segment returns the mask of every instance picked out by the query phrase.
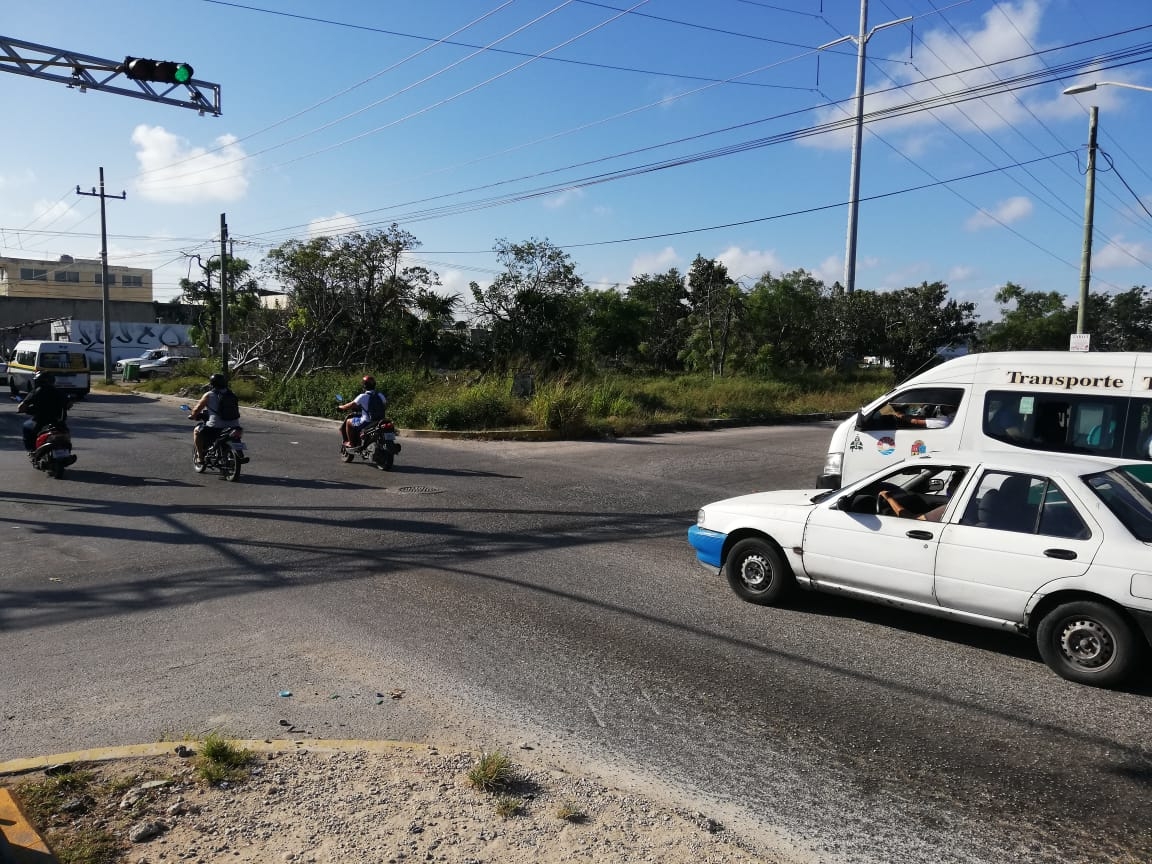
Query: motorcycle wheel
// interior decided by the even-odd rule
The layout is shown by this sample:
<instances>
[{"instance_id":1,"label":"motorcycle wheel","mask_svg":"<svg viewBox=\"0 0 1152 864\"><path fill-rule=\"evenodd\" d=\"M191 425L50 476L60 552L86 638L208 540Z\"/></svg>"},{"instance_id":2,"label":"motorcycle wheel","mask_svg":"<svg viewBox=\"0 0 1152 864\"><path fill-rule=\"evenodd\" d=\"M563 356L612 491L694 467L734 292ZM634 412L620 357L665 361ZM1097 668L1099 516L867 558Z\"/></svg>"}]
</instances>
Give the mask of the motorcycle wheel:
<instances>
[{"instance_id":1,"label":"motorcycle wheel","mask_svg":"<svg viewBox=\"0 0 1152 864\"><path fill-rule=\"evenodd\" d=\"M194 470L198 473L202 474L206 471L208 466L207 461L200 463L196 463L194 458L193 464Z\"/></svg>"},{"instance_id":2,"label":"motorcycle wheel","mask_svg":"<svg viewBox=\"0 0 1152 864\"><path fill-rule=\"evenodd\" d=\"M64 475L65 466L59 462L54 460L49 465L48 470L51 476L55 479L62 479Z\"/></svg>"},{"instance_id":3,"label":"motorcycle wheel","mask_svg":"<svg viewBox=\"0 0 1152 864\"><path fill-rule=\"evenodd\" d=\"M342 444L340 449L341 457L345 463L350 463L354 461L355 457L355 452Z\"/></svg>"},{"instance_id":4,"label":"motorcycle wheel","mask_svg":"<svg viewBox=\"0 0 1152 864\"><path fill-rule=\"evenodd\" d=\"M218 457L220 465L221 474L224 480L229 481L234 481L238 479L241 469L241 464L235 451L229 446L222 447Z\"/></svg>"},{"instance_id":5,"label":"motorcycle wheel","mask_svg":"<svg viewBox=\"0 0 1152 864\"><path fill-rule=\"evenodd\" d=\"M394 445L390 444L384 444L384 453L381 467L386 471L392 470L394 463Z\"/></svg>"}]
</instances>

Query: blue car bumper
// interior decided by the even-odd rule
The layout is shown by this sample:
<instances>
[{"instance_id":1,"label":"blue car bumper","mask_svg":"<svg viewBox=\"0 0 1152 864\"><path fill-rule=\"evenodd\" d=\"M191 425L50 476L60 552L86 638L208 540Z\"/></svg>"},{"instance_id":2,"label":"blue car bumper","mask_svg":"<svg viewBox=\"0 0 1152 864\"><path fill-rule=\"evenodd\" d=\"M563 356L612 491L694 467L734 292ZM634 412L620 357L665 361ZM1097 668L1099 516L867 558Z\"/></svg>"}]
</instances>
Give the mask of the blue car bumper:
<instances>
[{"instance_id":1,"label":"blue car bumper","mask_svg":"<svg viewBox=\"0 0 1152 864\"><path fill-rule=\"evenodd\" d=\"M723 548L727 535L694 525L688 529L688 538L689 542L695 550L699 561L704 565L716 568L721 567Z\"/></svg>"}]
</instances>

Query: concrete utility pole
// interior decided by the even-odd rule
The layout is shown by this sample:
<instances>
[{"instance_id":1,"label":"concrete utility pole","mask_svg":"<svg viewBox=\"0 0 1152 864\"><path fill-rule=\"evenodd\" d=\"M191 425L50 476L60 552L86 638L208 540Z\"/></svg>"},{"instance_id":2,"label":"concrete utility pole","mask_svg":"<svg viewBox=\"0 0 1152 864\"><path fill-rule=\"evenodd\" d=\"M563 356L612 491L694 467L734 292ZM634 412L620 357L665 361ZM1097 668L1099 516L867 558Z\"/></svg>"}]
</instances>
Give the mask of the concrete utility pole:
<instances>
[{"instance_id":1,"label":"concrete utility pole","mask_svg":"<svg viewBox=\"0 0 1152 864\"><path fill-rule=\"evenodd\" d=\"M1098 106L1091 106L1087 162L1082 254L1076 334L1084 334L1086 325L1086 310L1088 305L1093 237L1095 169L1097 145Z\"/></svg>"},{"instance_id":2,"label":"concrete utility pole","mask_svg":"<svg viewBox=\"0 0 1152 864\"><path fill-rule=\"evenodd\" d=\"M126 192L122 192L119 196L105 194L104 171L102 165L99 169L99 191L82 192L78 184L75 192L79 195L100 197L101 235L102 306L103 357L104 369L104 383L109 384L112 380L112 360L110 324L110 301L105 202L105 198L126 199Z\"/></svg>"},{"instance_id":3,"label":"concrete utility pole","mask_svg":"<svg viewBox=\"0 0 1152 864\"><path fill-rule=\"evenodd\" d=\"M226 214L222 213L220 217L221 250L220 297L221 304L220 321L221 370L226 377L229 369L230 338L227 331L228 239L228 229L226 221Z\"/></svg>"},{"instance_id":4,"label":"concrete utility pole","mask_svg":"<svg viewBox=\"0 0 1152 864\"><path fill-rule=\"evenodd\" d=\"M858 36L848 35L820 46L817 51L848 41L854 42L857 47L857 61L855 99L855 121L852 152L849 200L849 209L844 276L844 287L847 293L853 293L855 280L861 150L862 146L864 88L865 82L866 46L872 35L883 29L911 21L911 16L888 22L867 30L867 0L861 0Z\"/></svg>"}]
</instances>

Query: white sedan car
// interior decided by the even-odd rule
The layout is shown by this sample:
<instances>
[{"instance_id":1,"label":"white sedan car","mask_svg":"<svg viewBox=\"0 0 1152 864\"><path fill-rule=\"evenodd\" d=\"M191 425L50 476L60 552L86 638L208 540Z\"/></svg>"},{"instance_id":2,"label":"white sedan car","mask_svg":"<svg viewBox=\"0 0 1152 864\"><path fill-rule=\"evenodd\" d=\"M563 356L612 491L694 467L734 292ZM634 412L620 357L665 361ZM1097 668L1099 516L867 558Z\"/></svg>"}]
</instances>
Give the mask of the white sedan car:
<instances>
[{"instance_id":1,"label":"white sedan car","mask_svg":"<svg viewBox=\"0 0 1152 864\"><path fill-rule=\"evenodd\" d=\"M951 453L914 457L841 489L764 492L718 501L702 508L688 538L702 564L722 569L735 593L748 602L773 605L795 588L838 593L979 625L1031 634L1046 665L1068 680L1100 686L1117 686L1148 668L1152 624L1152 465L1050 453Z\"/></svg>"}]
</instances>

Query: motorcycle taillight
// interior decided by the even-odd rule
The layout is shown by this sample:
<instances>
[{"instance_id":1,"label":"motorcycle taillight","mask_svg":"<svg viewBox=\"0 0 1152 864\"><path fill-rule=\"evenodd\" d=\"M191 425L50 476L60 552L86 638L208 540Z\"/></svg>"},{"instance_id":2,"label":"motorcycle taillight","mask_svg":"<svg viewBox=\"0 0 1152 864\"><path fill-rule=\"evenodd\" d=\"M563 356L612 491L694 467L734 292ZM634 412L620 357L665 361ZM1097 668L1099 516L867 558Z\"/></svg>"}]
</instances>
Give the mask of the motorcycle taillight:
<instances>
[{"instance_id":1,"label":"motorcycle taillight","mask_svg":"<svg viewBox=\"0 0 1152 864\"><path fill-rule=\"evenodd\" d=\"M380 428L384 431L389 432L394 431L394 424L390 421L386 421L382 423Z\"/></svg>"},{"instance_id":2,"label":"motorcycle taillight","mask_svg":"<svg viewBox=\"0 0 1152 864\"><path fill-rule=\"evenodd\" d=\"M238 427L233 427L230 433L230 437L232 440L239 441L242 439L242 428Z\"/></svg>"}]
</instances>

